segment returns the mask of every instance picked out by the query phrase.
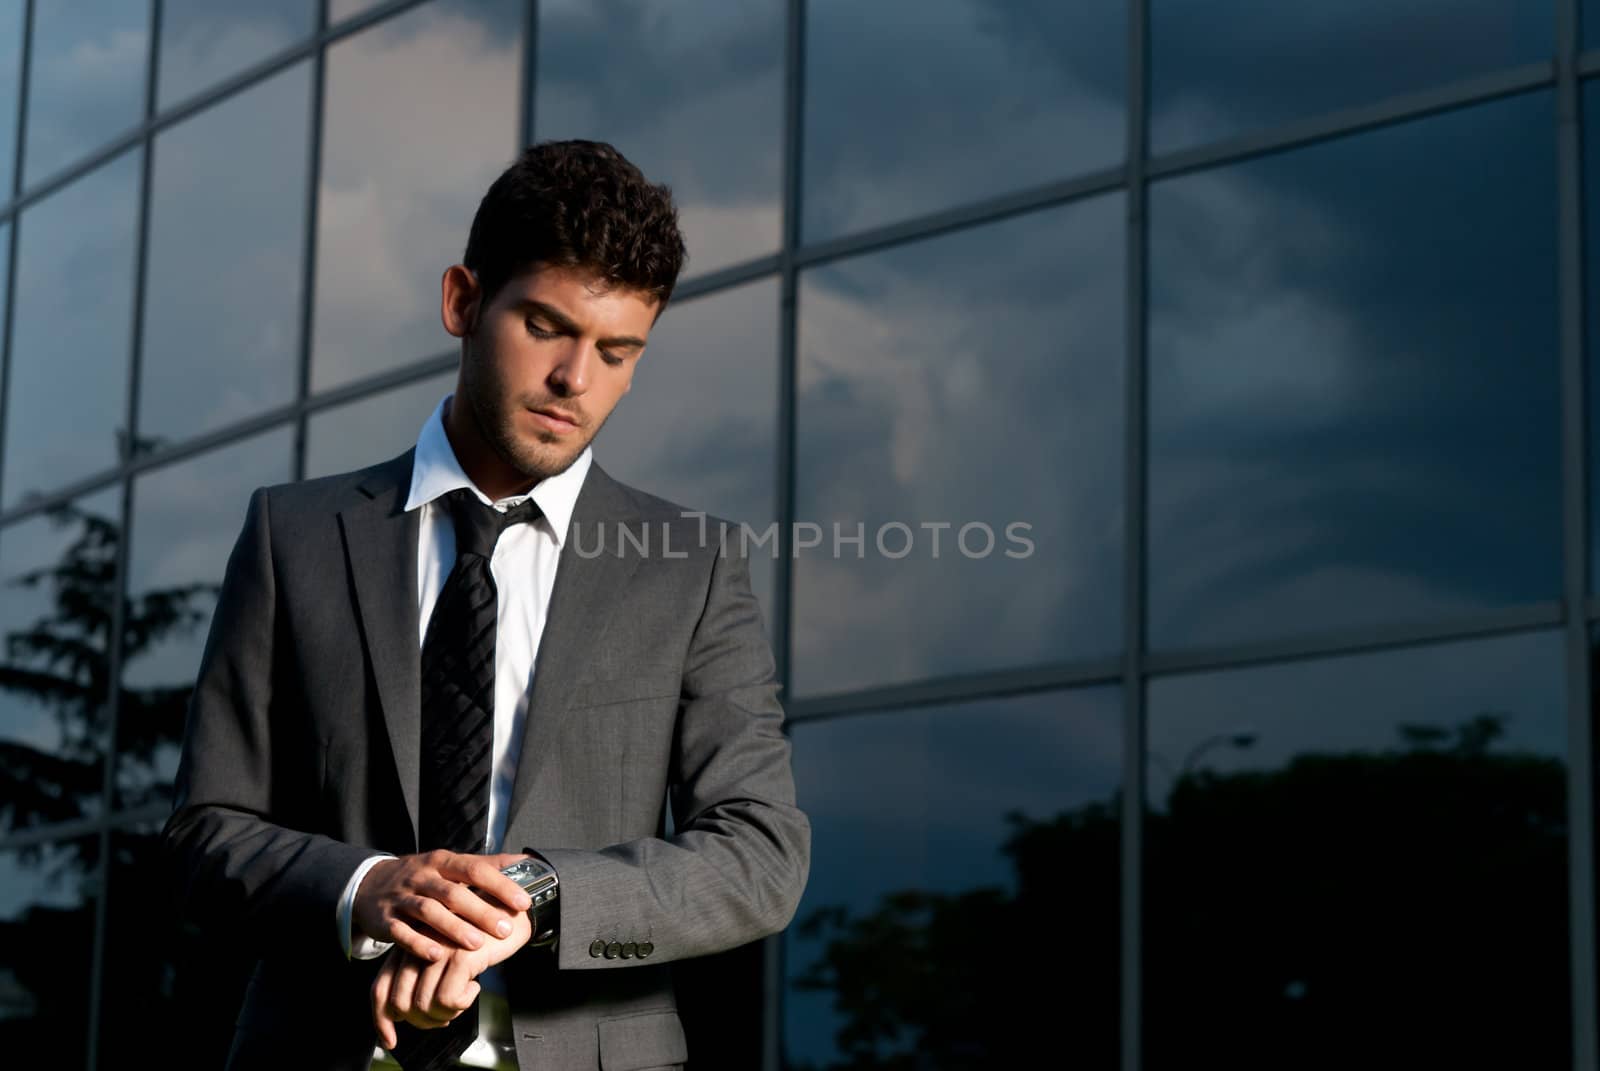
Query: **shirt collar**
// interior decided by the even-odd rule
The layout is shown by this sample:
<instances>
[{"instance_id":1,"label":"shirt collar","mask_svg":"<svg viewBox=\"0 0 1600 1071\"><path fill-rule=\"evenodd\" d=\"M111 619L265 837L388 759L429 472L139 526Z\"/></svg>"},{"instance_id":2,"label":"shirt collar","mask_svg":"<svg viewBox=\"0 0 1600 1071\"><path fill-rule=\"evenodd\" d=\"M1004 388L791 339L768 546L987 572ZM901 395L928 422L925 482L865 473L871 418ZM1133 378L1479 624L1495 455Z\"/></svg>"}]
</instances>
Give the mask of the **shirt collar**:
<instances>
[{"instance_id":1,"label":"shirt collar","mask_svg":"<svg viewBox=\"0 0 1600 1071\"><path fill-rule=\"evenodd\" d=\"M446 396L435 408L424 424L417 440L410 488L405 508L408 512L434 500L450 491L462 488L470 489L484 503L508 509L531 497L540 507L559 547L563 546L577 499L592 461L592 450L588 445L565 471L542 480L527 493L492 501L477 488L463 470L450 444L443 425L443 414L452 396Z\"/></svg>"}]
</instances>

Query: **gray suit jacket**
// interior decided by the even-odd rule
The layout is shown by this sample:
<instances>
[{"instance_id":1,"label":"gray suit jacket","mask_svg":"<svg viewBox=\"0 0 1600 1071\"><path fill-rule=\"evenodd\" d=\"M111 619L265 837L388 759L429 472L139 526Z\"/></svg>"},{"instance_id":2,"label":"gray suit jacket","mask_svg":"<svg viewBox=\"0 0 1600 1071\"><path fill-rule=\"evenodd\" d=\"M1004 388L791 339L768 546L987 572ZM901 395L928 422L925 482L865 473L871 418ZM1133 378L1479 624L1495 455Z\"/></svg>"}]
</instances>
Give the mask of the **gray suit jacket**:
<instances>
[{"instance_id":1,"label":"gray suit jacket","mask_svg":"<svg viewBox=\"0 0 1600 1071\"><path fill-rule=\"evenodd\" d=\"M538 850L561 877L560 941L555 953L525 948L505 964L519 1063L525 1069L637 1069L679 1064L687 1057L667 963L730 948L782 930L795 911L809 868L810 828L796 800L771 655L736 539L722 550L714 517L702 524L676 506L627 487L592 465L577 500L543 631L504 850ZM231 1067L365 1068L375 1042L366 996L379 961L345 961L336 930L336 901L358 864L374 851L415 852L419 773L418 512L403 512L413 460L410 453L360 472L255 491L228 566L188 716L174 812L164 831L186 914L222 939L250 941L260 958L239 1018ZM592 955L612 943L654 945L648 959ZM676 832L664 836L669 798Z\"/></svg>"}]
</instances>

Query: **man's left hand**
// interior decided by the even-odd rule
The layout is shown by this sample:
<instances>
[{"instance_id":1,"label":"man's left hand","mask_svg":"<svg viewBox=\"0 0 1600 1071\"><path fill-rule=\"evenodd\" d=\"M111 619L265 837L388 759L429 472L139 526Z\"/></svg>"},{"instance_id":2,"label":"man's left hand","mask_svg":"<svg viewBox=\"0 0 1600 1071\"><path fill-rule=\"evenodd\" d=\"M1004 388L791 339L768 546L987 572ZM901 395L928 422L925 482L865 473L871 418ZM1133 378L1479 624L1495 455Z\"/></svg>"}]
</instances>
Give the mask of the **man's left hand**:
<instances>
[{"instance_id":1,"label":"man's left hand","mask_svg":"<svg viewBox=\"0 0 1600 1071\"><path fill-rule=\"evenodd\" d=\"M513 931L509 937L487 939L478 950L456 949L439 962L424 961L397 947L391 950L371 989L373 1020L383 1048L392 1050L398 1041L394 1023L405 1022L422 1029L440 1028L457 1018L477 997L481 988L475 979L489 967L504 961L526 944L532 935L531 920L525 911L513 916Z\"/></svg>"}]
</instances>

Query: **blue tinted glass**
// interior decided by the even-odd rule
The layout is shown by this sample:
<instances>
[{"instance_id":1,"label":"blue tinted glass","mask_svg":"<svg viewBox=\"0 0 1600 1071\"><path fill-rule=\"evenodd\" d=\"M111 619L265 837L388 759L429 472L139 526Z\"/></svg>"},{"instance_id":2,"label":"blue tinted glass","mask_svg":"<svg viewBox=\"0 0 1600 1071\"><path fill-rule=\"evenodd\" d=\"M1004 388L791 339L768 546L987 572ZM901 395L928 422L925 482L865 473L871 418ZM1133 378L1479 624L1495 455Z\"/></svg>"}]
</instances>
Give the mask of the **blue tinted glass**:
<instances>
[{"instance_id":1,"label":"blue tinted glass","mask_svg":"<svg viewBox=\"0 0 1600 1071\"><path fill-rule=\"evenodd\" d=\"M1124 305L1124 200L1117 194L813 268L801 279L797 424L797 523L794 570L794 690L811 694L1116 653L1121 640Z\"/></svg>"},{"instance_id":2,"label":"blue tinted glass","mask_svg":"<svg viewBox=\"0 0 1600 1071\"><path fill-rule=\"evenodd\" d=\"M595 457L615 477L695 511L702 511L763 531L776 521L777 502L778 284L770 279L669 306L651 332L628 393L594 443ZM750 555L752 584L764 608L770 632L775 564L771 552Z\"/></svg>"},{"instance_id":3,"label":"blue tinted glass","mask_svg":"<svg viewBox=\"0 0 1600 1071\"><path fill-rule=\"evenodd\" d=\"M1553 101L1539 92L1159 183L1150 201L1150 635L1155 646L1210 645L1312 630L1421 619L1558 597L1561 571Z\"/></svg>"},{"instance_id":4,"label":"blue tinted glass","mask_svg":"<svg viewBox=\"0 0 1600 1071\"><path fill-rule=\"evenodd\" d=\"M308 421L305 477L313 478L367 467L398 455L414 445L425 421L443 398L453 390L457 374L453 370L355 402L314 413Z\"/></svg>"},{"instance_id":5,"label":"blue tinted glass","mask_svg":"<svg viewBox=\"0 0 1600 1071\"><path fill-rule=\"evenodd\" d=\"M24 0L0 0L0 203L10 200L14 174L18 110L15 102L19 100L24 6Z\"/></svg>"},{"instance_id":6,"label":"blue tinted glass","mask_svg":"<svg viewBox=\"0 0 1600 1071\"><path fill-rule=\"evenodd\" d=\"M1296 5L1273 0L1152 0L1150 5L1151 147L1156 153L1180 149L1333 110L1374 103L1394 95L1424 90L1519 64L1549 61L1553 51L1554 10L1549 0L1415 0L1400 7L1382 0Z\"/></svg>"},{"instance_id":7,"label":"blue tinted glass","mask_svg":"<svg viewBox=\"0 0 1600 1071\"><path fill-rule=\"evenodd\" d=\"M307 141L304 126L309 110L310 66L301 63L160 134L154 144L138 429L145 441L181 439L247 418L293 399L299 384Z\"/></svg>"},{"instance_id":8,"label":"blue tinted glass","mask_svg":"<svg viewBox=\"0 0 1600 1071\"><path fill-rule=\"evenodd\" d=\"M19 1068L82 1067L86 1061L90 995L96 926L94 890L99 884L99 837L91 836L72 841L52 842L0 849L0 979L4 979L6 1063Z\"/></svg>"},{"instance_id":9,"label":"blue tinted glass","mask_svg":"<svg viewBox=\"0 0 1600 1071\"><path fill-rule=\"evenodd\" d=\"M647 0L598 5L581 0L547 0L539 5L535 127L538 139L579 137L610 141L652 181L670 185L690 255L686 277L775 251L780 244L785 10L783 0L760 0L733 5L705 1L667 4Z\"/></svg>"},{"instance_id":10,"label":"blue tinted glass","mask_svg":"<svg viewBox=\"0 0 1600 1071\"><path fill-rule=\"evenodd\" d=\"M256 487L286 482L290 477L293 428L282 427L243 442L137 476L134 482L127 584L128 616L117 739L116 799L119 806L128 807L168 800L181 744L185 709L198 669L216 596L230 551L240 531L249 494Z\"/></svg>"},{"instance_id":11,"label":"blue tinted glass","mask_svg":"<svg viewBox=\"0 0 1600 1071\"><path fill-rule=\"evenodd\" d=\"M250 5L218 4L211 0L164 0L161 9L160 71L157 87L157 107L161 110L309 37L315 28L316 0L254 0Z\"/></svg>"},{"instance_id":12,"label":"blue tinted glass","mask_svg":"<svg viewBox=\"0 0 1600 1071\"><path fill-rule=\"evenodd\" d=\"M1369 1067L1376 1051L1383 1067L1571 1067L1567 951L1567 835L1563 637L1553 632L1159 679L1149 685L1144 951L1144 1053L1146 1068Z\"/></svg>"},{"instance_id":13,"label":"blue tinted glass","mask_svg":"<svg viewBox=\"0 0 1600 1071\"><path fill-rule=\"evenodd\" d=\"M149 0L75 0L71 3L35 3L34 8L23 184L29 185L88 155L108 141L136 126L143 117L149 49Z\"/></svg>"},{"instance_id":14,"label":"blue tinted glass","mask_svg":"<svg viewBox=\"0 0 1600 1071\"><path fill-rule=\"evenodd\" d=\"M1600 0L1581 0L1581 37L1585 48L1594 48L1600 45Z\"/></svg>"},{"instance_id":15,"label":"blue tinted glass","mask_svg":"<svg viewBox=\"0 0 1600 1071\"><path fill-rule=\"evenodd\" d=\"M127 387L140 155L137 150L122 155L26 210L19 217L17 265L4 438L3 501L8 508L32 494L49 492L117 464L126 429Z\"/></svg>"},{"instance_id":16,"label":"blue tinted glass","mask_svg":"<svg viewBox=\"0 0 1600 1071\"><path fill-rule=\"evenodd\" d=\"M440 275L462 255L474 213L488 187L510 162L517 148L525 5L517 0L443 0L414 8L332 45L327 56L319 205L312 385L319 391L459 348L440 323Z\"/></svg>"},{"instance_id":17,"label":"blue tinted glass","mask_svg":"<svg viewBox=\"0 0 1600 1071\"><path fill-rule=\"evenodd\" d=\"M806 893L785 938L784 1037L788 1066L824 1068L1036 1068L1042 1039L1032 1025L1051 1023L1048 1043L1084 1067L1116 1067L1118 1046L1119 820L1116 798L1121 778L1120 702L1114 689L971 702L946 707L800 723L793 726L795 790L813 826L813 855ZM1032 956L1039 970L1018 962Z\"/></svg>"},{"instance_id":18,"label":"blue tinted glass","mask_svg":"<svg viewBox=\"0 0 1600 1071\"><path fill-rule=\"evenodd\" d=\"M1029 0L989 4L970 0L883 0L868 4L844 0L809 0L806 10L803 199L802 221L806 240L813 241L1120 164L1124 155L1127 34L1125 5Z\"/></svg>"},{"instance_id":19,"label":"blue tinted glass","mask_svg":"<svg viewBox=\"0 0 1600 1071\"><path fill-rule=\"evenodd\" d=\"M99 812L104 785L103 762L111 606L115 606L115 568L121 528L121 492L119 486L0 529L0 752L6 755L0 775L0 831L69 820Z\"/></svg>"}]
</instances>

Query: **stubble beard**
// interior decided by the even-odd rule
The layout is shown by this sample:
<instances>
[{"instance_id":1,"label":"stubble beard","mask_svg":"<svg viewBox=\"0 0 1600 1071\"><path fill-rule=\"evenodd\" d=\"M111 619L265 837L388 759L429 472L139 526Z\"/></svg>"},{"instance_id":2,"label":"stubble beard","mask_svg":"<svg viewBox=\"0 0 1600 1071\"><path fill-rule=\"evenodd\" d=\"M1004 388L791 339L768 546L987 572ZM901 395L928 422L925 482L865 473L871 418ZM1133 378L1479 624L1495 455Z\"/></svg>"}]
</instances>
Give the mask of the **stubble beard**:
<instances>
[{"instance_id":1,"label":"stubble beard","mask_svg":"<svg viewBox=\"0 0 1600 1071\"><path fill-rule=\"evenodd\" d=\"M518 434L515 425L518 412L526 407L527 399L510 397L507 385L495 379L488 363L470 360L469 370L463 381L472 417L484 441L505 464L526 478L539 481L558 475L570 468L594 436L591 432L568 446L568 453L562 454L562 440L567 437L551 432L536 432L538 443L532 443Z\"/></svg>"}]
</instances>

